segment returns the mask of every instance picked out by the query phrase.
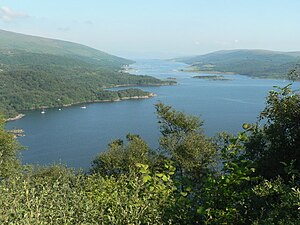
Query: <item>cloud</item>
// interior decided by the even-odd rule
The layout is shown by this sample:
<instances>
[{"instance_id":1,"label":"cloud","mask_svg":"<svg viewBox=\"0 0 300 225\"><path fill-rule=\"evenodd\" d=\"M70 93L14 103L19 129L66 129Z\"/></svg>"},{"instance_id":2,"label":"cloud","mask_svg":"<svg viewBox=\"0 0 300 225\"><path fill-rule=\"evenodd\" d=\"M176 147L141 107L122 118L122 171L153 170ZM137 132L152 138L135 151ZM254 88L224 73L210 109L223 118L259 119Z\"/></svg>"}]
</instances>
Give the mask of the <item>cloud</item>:
<instances>
[{"instance_id":1,"label":"cloud","mask_svg":"<svg viewBox=\"0 0 300 225\"><path fill-rule=\"evenodd\" d=\"M0 9L0 19L1 19L6 22L10 22L18 19L25 18L29 17L27 13L23 12L19 12L15 11L10 8L6 6L2 6Z\"/></svg>"}]
</instances>

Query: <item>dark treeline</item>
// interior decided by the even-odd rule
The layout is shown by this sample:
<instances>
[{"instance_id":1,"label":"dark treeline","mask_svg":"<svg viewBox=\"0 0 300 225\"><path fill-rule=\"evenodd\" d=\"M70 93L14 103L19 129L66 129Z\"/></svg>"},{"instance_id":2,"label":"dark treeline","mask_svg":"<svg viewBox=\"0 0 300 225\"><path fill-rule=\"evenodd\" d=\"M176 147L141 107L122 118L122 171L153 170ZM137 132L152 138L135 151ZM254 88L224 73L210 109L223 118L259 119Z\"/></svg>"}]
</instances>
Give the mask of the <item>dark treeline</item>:
<instances>
[{"instance_id":1,"label":"dark treeline","mask_svg":"<svg viewBox=\"0 0 300 225\"><path fill-rule=\"evenodd\" d=\"M128 134L126 141L118 139L110 143L107 150L96 156L88 173L83 173L58 165L48 167L22 166L16 156L21 148L12 135L5 131L3 121L0 128L0 224L7 224L254 224L300 224L300 173L300 93L292 91L289 85L269 92L265 108L261 113L258 122L254 124L243 124L244 131L234 135L222 133L213 138L205 137L202 128L203 122L197 118L177 111L161 103L155 104L161 134L158 150L150 149L147 143L138 135ZM264 125L260 126L261 121Z\"/></svg>"}]
</instances>

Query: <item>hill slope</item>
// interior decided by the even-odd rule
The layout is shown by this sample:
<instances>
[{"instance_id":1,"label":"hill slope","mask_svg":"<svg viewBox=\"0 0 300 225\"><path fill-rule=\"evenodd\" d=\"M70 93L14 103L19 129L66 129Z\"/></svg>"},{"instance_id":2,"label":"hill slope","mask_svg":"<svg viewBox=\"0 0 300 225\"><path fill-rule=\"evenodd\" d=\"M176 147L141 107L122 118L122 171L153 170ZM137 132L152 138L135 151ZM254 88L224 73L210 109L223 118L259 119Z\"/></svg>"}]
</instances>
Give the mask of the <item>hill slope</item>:
<instances>
[{"instance_id":1,"label":"hill slope","mask_svg":"<svg viewBox=\"0 0 300 225\"><path fill-rule=\"evenodd\" d=\"M33 36L16 33L2 30L0 30L0 48L2 52L12 51L16 51L14 50L30 53L48 54L55 55L66 56L70 58L80 59L84 61L90 62L97 65L113 67L122 66L122 65L132 63L133 61L114 56L106 53L83 45L65 41L51 39Z\"/></svg>"},{"instance_id":2,"label":"hill slope","mask_svg":"<svg viewBox=\"0 0 300 225\"><path fill-rule=\"evenodd\" d=\"M200 72L231 72L250 76L254 77L265 78L285 78L289 70L293 68L300 60L300 52L282 52L262 50L245 50L236 50L220 51L198 56L185 58L176 59L176 61L184 62L193 66Z\"/></svg>"},{"instance_id":3,"label":"hill slope","mask_svg":"<svg viewBox=\"0 0 300 225\"><path fill-rule=\"evenodd\" d=\"M103 100L114 100L125 94L129 97L134 95L143 96L150 94L135 89L130 91L120 93L111 91L103 90L107 87L112 87L118 85L159 85L167 83L149 76L136 76L121 71L123 65L133 63L133 61L114 56L86 46L69 42L37 37L14 33L0 30L0 114L3 113L9 116L13 116L23 110L33 109L45 107L53 107L85 102L89 102Z\"/></svg>"}]
</instances>

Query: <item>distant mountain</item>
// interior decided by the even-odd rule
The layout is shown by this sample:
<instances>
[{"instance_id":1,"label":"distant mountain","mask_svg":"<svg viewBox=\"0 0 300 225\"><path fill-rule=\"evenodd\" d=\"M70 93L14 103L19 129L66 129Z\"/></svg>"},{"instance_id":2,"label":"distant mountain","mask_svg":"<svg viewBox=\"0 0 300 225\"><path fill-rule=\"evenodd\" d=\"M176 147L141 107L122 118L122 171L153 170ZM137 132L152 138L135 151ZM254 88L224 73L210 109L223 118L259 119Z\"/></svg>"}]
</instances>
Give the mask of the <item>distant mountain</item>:
<instances>
[{"instance_id":1,"label":"distant mountain","mask_svg":"<svg viewBox=\"0 0 300 225\"><path fill-rule=\"evenodd\" d=\"M137 76L126 73L122 71L122 66L133 63L133 61L114 56L98 50L79 44L63 41L20 34L1 30L0 31L0 114L3 113L9 116L13 116L23 110L33 109L47 107L59 107L70 104L103 100L115 100L119 98L126 98L126 94L130 97L135 94L140 95L145 95L150 94L135 90L119 93L105 90L106 87L112 87L118 85L128 86L137 85L159 85L167 83L149 76Z\"/></svg>"},{"instance_id":2,"label":"distant mountain","mask_svg":"<svg viewBox=\"0 0 300 225\"><path fill-rule=\"evenodd\" d=\"M202 73L209 72L231 72L250 76L254 77L265 78L286 78L288 73L296 64L300 62L300 52L285 52L262 50L250 50L243 49L239 50L229 50L219 51L203 55L196 56L192 57L180 58L174 60L178 61L183 62L191 65L195 71Z\"/></svg>"}]
</instances>

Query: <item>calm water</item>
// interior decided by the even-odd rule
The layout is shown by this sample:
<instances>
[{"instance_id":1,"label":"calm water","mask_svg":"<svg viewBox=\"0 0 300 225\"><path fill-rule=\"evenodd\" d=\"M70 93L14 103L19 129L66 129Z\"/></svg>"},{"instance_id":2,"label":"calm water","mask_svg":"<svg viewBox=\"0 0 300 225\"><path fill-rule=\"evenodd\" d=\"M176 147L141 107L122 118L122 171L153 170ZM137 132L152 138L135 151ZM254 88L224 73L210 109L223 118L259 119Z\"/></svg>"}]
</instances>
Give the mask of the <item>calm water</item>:
<instances>
[{"instance_id":1,"label":"calm water","mask_svg":"<svg viewBox=\"0 0 300 225\"><path fill-rule=\"evenodd\" d=\"M220 131L237 132L241 130L241 125L245 122L254 122L259 113L263 108L268 91L275 85L283 86L289 83L281 80L272 80L252 79L245 76L235 75L224 75L234 80L228 81L213 81L190 78L196 73L180 72L178 70L185 67L185 64L158 60L139 61L132 66L137 74L146 74L160 78L175 77L179 84L175 86L155 87L142 87L142 89L156 93L158 96L150 99L142 100L133 100L111 103L100 103L88 104L86 109L81 109L79 105L60 110L56 109L48 109L44 115L37 111L27 112L25 117L20 120L8 123L7 129L20 128L25 131L26 136L18 139L27 149L22 152L22 163L31 163L48 164L59 162L72 167L88 168L92 159L100 152L106 149L107 144L116 138L125 138L127 133L140 134L152 147L156 147L159 134L155 112L154 104L160 101L173 106L177 109L193 115L200 116L205 122L204 128L206 133L211 136ZM294 88L300 88L300 82L294 84Z\"/></svg>"}]
</instances>

